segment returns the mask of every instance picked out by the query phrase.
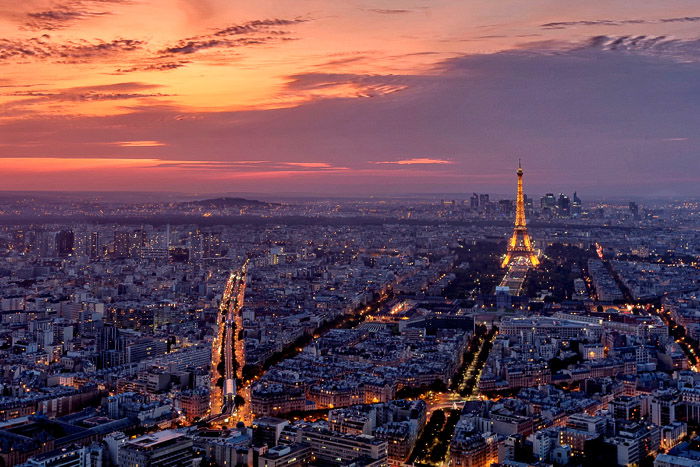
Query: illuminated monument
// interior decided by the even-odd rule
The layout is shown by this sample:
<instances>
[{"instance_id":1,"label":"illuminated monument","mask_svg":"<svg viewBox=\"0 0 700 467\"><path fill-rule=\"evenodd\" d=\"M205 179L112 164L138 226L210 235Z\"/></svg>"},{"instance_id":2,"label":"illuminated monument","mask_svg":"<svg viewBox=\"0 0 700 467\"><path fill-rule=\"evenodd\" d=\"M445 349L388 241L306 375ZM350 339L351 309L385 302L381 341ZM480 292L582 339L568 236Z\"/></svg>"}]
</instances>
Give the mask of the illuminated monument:
<instances>
[{"instance_id":1,"label":"illuminated monument","mask_svg":"<svg viewBox=\"0 0 700 467\"><path fill-rule=\"evenodd\" d=\"M227 416L235 415L237 411L236 402L237 388L242 378L242 373L245 363L243 331L243 321L241 311L244 300L248 262L247 260L240 269L231 272L227 281L217 317L217 332L212 344L211 381L210 392L211 398L210 407L212 416L222 415Z\"/></svg>"},{"instance_id":2,"label":"illuminated monument","mask_svg":"<svg viewBox=\"0 0 700 467\"><path fill-rule=\"evenodd\" d=\"M516 212L515 224L513 233L509 241L506 255L501 266L505 268L518 258L523 258L528 260L533 267L539 266L539 261L533 249L532 242L527 229L526 224L523 188L523 171L519 162L517 173L518 180L517 185Z\"/></svg>"}]
</instances>

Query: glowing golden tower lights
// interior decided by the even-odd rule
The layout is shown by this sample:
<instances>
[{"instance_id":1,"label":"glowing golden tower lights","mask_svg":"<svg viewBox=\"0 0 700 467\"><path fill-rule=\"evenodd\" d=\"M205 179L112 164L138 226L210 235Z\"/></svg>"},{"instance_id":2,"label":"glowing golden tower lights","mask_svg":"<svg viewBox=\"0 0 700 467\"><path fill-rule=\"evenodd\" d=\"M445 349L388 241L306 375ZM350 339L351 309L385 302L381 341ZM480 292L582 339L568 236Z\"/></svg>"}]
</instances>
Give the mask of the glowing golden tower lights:
<instances>
[{"instance_id":1,"label":"glowing golden tower lights","mask_svg":"<svg viewBox=\"0 0 700 467\"><path fill-rule=\"evenodd\" d=\"M525 212L523 188L523 171L519 160L517 175L518 179L517 184L516 211L515 224L513 233L509 241L506 255L501 266L505 268L509 265L514 258L522 257L527 258L533 267L539 266L539 260L534 250L531 239L527 230Z\"/></svg>"}]
</instances>

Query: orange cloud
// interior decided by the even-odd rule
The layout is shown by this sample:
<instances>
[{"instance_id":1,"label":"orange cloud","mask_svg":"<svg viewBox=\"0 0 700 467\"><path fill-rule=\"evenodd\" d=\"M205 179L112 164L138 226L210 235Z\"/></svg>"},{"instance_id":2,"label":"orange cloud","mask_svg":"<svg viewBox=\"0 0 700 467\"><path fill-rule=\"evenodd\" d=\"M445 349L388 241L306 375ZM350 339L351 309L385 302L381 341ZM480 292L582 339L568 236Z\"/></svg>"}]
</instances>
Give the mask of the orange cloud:
<instances>
[{"instance_id":1,"label":"orange cloud","mask_svg":"<svg viewBox=\"0 0 700 467\"><path fill-rule=\"evenodd\" d=\"M222 176L242 176L246 177L259 174L274 175L303 174L308 173L323 173L350 170L346 167L340 167L321 162L284 162L280 163L262 160L230 161L192 160L173 160L154 158L117 158L103 157L99 158L63 157L9 157L0 159L4 174L13 173L36 172L72 172L88 170L113 169L150 169L160 171L168 170L197 171L205 170L216 172ZM158 147L166 144L156 141L126 141L110 143L126 147ZM263 170L250 171L246 169L262 166Z\"/></svg>"},{"instance_id":2,"label":"orange cloud","mask_svg":"<svg viewBox=\"0 0 700 467\"><path fill-rule=\"evenodd\" d=\"M59 157L27 157L25 158L1 158L0 161L3 167L4 174L34 172L41 173L70 172L86 170L105 169L119 169L142 168L150 167L160 162L158 159L150 159L143 158L139 159L121 158L81 158Z\"/></svg>"},{"instance_id":3,"label":"orange cloud","mask_svg":"<svg viewBox=\"0 0 700 467\"><path fill-rule=\"evenodd\" d=\"M385 189L394 181L401 180L402 187L407 180L426 183L426 179L443 183L465 180L464 174L451 170L434 170L427 172L420 166L376 166L369 168L353 168L321 162L280 162L260 160L239 161L189 160L179 160L164 158L56 157L16 157L0 158L3 169L0 180L6 190L130 190L147 188L154 191L183 189L210 192L229 191L234 187L238 190L278 190L282 183L289 189L305 191L316 183L335 187L350 186L359 179L369 183L378 182ZM396 177L397 172L401 172L401 177Z\"/></svg>"},{"instance_id":4,"label":"orange cloud","mask_svg":"<svg viewBox=\"0 0 700 467\"><path fill-rule=\"evenodd\" d=\"M152 147L165 146L167 144L159 141L149 140L138 140L136 141L122 141L110 143L121 147Z\"/></svg>"}]
</instances>

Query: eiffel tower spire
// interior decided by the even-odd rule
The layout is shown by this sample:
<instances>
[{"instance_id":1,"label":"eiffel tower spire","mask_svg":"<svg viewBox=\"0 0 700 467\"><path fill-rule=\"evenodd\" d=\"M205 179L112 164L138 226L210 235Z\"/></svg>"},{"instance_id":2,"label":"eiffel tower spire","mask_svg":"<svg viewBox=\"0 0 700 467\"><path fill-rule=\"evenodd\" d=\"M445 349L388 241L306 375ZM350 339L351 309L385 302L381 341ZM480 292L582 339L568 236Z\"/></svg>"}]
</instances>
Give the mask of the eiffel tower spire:
<instances>
[{"instance_id":1,"label":"eiffel tower spire","mask_svg":"<svg viewBox=\"0 0 700 467\"><path fill-rule=\"evenodd\" d=\"M527 258L533 267L539 266L539 260L535 254L531 239L527 230L525 213L523 187L523 170L519 159L517 174L518 179L517 184L516 211L514 230L508 244L506 255L502 263L502 267L508 266L514 258L521 257Z\"/></svg>"}]
</instances>

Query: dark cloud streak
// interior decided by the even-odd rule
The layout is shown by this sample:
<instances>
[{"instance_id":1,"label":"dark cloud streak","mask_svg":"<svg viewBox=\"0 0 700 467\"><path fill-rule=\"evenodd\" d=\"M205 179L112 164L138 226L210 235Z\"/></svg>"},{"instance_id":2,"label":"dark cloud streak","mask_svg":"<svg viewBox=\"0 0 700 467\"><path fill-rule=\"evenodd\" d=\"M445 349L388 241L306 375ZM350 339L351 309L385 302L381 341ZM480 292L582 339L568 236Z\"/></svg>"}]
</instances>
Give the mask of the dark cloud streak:
<instances>
[{"instance_id":1,"label":"dark cloud streak","mask_svg":"<svg viewBox=\"0 0 700 467\"><path fill-rule=\"evenodd\" d=\"M78 87L53 90L18 91L0 94L9 97L26 97L6 105L16 109L38 104L42 104L50 102L89 102L126 100L167 97L172 95L155 92L144 92L161 87L153 84L136 82L126 82L107 85Z\"/></svg>"},{"instance_id":2,"label":"dark cloud streak","mask_svg":"<svg viewBox=\"0 0 700 467\"><path fill-rule=\"evenodd\" d=\"M407 9L384 9L376 8L372 9L366 10L375 13L388 15L392 15L409 13L413 12L413 10Z\"/></svg>"},{"instance_id":3,"label":"dark cloud streak","mask_svg":"<svg viewBox=\"0 0 700 467\"><path fill-rule=\"evenodd\" d=\"M229 26L215 31L209 34L201 35L183 39L159 51L160 55L168 56L177 55L189 55L206 49L229 49L244 46L260 45L282 39L287 39L288 31L273 29L282 26L289 26L298 24L308 21L307 19L276 19L252 20L242 24ZM254 34L258 36L246 37L237 36L249 36Z\"/></svg>"},{"instance_id":4,"label":"dark cloud streak","mask_svg":"<svg viewBox=\"0 0 700 467\"><path fill-rule=\"evenodd\" d=\"M111 57L124 52L130 52L140 49L145 45L144 41L128 39L116 39L109 41L90 41L84 40L61 43L53 43L47 35L21 40L0 39L0 61L33 59L40 60L78 61L100 57Z\"/></svg>"},{"instance_id":5,"label":"dark cloud streak","mask_svg":"<svg viewBox=\"0 0 700 467\"><path fill-rule=\"evenodd\" d=\"M79 63L93 60L112 61L126 57L124 65L116 69L114 74L122 74L147 71L169 71L187 66L192 60L181 60L173 58L179 56L189 56L204 50L226 50L261 45L280 41L293 40L289 32L277 28L303 23L310 20L301 18L289 19L272 18L256 20L215 30L211 33L183 39L156 52L147 49L148 43L144 40L119 38L108 41L102 40L77 40L62 42L54 42L51 36L47 34L26 39L0 39L0 62L14 62L48 60L58 63ZM42 29L58 29L61 24L89 16L108 14L107 12L90 12L79 9L86 4L115 3L123 3L128 0L83 0L62 4L52 10L30 13L31 18L55 21L54 25L44 24ZM142 52L134 57L135 52Z\"/></svg>"},{"instance_id":6,"label":"dark cloud streak","mask_svg":"<svg viewBox=\"0 0 700 467\"><path fill-rule=\"evenodd\" d=\"M188 60L180 60L178 61L154 62L154 63L138 65L138 64L124 68L120 68L116 70L116 74L123 74L140 71L167 71L176 69L181 68L192 62Z\"/></svg>"},{"instance_id":7,"label":"dark cloud streak","mask_svg":"<svg viewBox=\"0 0 700 467\"><path fill-rule=\"evenodd\" d=\"M76 0L68 2L62 3L56 5L51 9L26 13L27 20L24 25L28 29L34 30L53 31L69 27L73 23L82 20L111 14L111 11L105 11L103 7L110 4L118 4L129 3L129 0ZM101 7L98 10L94 9L97 5Z\"/></svg>"},{"instance_id":8,"label":"dark cloud streak","mask_svg":"<svg viewBox=\"0 0 700 467\"><path fill-rule=\"evenodd\" d=\"M665 36L641 36L622 36L618 37L600 36L591 37L583 48L594 49L615 52L621 52L640 55L655 56L686 62L700 62L700 39L692 40L684 40L669 38Z\"/></svg>"},{"instance_id":9,"label":"dark cloud streak","mask_svg":"<svg viewBox=\"0 0 700 467\"><path fill-rule=\"evenodd\" d=\"M665 18L653 20L641 19L623 19L619 20L611 19L585 20L573 21L551 22L539 25L542 29L563 29L580 26L620 26L634 24L653 24L693 22L700 22L700 17L678 17L676 18Z\"/></svg>"},{"instance_id":10,"label":"dark cloud streak","mask_svg":"<svg viewBox=\"0 0 700 467\"><path fill-rule=\"evenodd\" d=\"M256 33L262 30L266 30L270 27L283 26L289 26L302 23L308 21L307 19L297 18L292 20L275 18L275 19L254 20L240 25L234 25L216 31L211 35L216 36L226 36L248 34Z\"/></svg>"}]
</instances>

